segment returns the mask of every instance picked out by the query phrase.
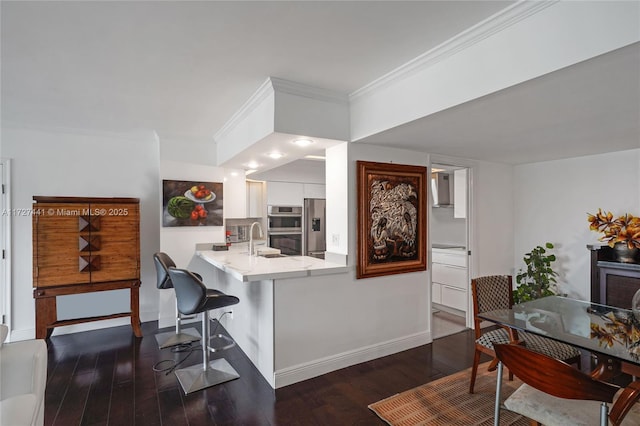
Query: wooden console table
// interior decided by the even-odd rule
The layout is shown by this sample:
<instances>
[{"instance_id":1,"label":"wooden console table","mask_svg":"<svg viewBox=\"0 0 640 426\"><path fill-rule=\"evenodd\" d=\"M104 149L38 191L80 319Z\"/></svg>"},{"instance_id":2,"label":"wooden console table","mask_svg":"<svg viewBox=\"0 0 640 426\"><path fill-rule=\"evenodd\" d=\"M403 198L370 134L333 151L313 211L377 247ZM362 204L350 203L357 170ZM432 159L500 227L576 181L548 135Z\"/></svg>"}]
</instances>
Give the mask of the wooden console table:
<instances>
[{"instance_id":1,"label":"wooden console table","mask_svg":"<svg viewBox=\"0 0 640 426\"><path fill-rule=\"evenodd\" d=\"M56 327L129 316L135 336L142 337L139 314L140 263L139 224L139 198L53 197L34 196L33 209L33 280L36 317L36 338L49 338ZM105 315L62 320L57 319L57 296L63 296L120 289L130 289L130 311Z\"/></svg>"}]
</instances>

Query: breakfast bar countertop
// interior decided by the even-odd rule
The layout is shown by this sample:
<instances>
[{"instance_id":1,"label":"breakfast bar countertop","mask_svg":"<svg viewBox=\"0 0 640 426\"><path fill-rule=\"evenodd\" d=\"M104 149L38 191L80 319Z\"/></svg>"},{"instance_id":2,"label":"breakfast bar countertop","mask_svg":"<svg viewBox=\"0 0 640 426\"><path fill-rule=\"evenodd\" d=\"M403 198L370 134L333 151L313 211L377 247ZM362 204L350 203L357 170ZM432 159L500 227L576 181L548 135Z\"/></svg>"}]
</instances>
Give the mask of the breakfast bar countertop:
<instances>
[{"instance_id":1,"label":"breakfast bar countertop","mask_svg":"<svg viewBox=\"0 0 640 426\"><path fill-rule=\"evenodd\" d=\"M196 255L208 263L244 282L277 279L344 273L348 271L349 267L344 265L309 256L287 256L270 258L261 256L249 256L247 252L229 251L197 250Z\"/></svg>"}]
</instances>

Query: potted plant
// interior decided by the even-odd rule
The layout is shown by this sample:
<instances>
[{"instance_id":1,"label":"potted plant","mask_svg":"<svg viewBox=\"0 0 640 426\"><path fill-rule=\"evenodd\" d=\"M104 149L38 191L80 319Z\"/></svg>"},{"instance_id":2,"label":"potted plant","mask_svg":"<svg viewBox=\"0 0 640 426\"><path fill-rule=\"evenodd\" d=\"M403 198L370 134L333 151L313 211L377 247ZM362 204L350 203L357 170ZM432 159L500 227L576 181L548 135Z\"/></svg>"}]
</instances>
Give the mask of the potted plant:
<instances>
[{"instance_id":1,"label":"potted plant","mask_svg":"<svg viewBox=\"0 0 640 426\"><path fill-rule=\"evenodd\" d=\"M558 274L553 270L551 265L556 259L555 254L547 253L547 249L554 249L553 243L546 242L545 247L538 246L533 249L523 257L527 269L520 269L516 277L517 286L513 293L515 303L522 303L527 301L557 294L556 277Z\"/></svg>"},{"instance_id":2,"label":"potted plant","mask_svg":"<svg viewBox=\"0 0 640 426\"><path fill-rule=\"evenodd\" d=\"M631 263L636 263L638 259L638 255L640 251L640 218L628 213L615 218L611 212L603 212L600 208L596 214L588 214L588 220L590 223L590 230L599 232L603 234L599 239L599 241L607 242L608 246L614 248L620 262Z\"/></svg>"}]
</instances>

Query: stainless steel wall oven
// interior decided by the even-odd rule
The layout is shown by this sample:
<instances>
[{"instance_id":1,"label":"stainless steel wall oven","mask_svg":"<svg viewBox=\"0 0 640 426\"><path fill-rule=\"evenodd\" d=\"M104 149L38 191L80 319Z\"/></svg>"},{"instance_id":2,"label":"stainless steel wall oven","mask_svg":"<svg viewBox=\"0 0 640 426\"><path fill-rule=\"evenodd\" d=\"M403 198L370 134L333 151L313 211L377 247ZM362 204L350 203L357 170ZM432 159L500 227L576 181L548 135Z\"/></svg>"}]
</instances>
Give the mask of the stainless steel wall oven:
<instances>
[{"instance_id":1,"label":"stainless steel wall oven","mask_svg":"<svg viewBox=\"0 0 640 426\"><path fill-rule=\"evenodd\" d=\"M269 205L268 208L267 228L268 246L274 248L280 249L282 254L289 255L302 255L302 246L303 242L302 235L302 222L303 218L302 211L302 206L285 206Z\"/></svg>"},{"instance_id":2,"label":"stainless steel wall oven","mask_svg":"<svg viewBox=\"0 0 640 426\"><path fill-rule=\"evenodd\" d=\"M290 233L292 234L284 233L283 234L277 233L272 233L268 235L268 246L274 248L280 249L281 253L285 255L302 255L302 233Z\"/></svg>"}]
</instances>

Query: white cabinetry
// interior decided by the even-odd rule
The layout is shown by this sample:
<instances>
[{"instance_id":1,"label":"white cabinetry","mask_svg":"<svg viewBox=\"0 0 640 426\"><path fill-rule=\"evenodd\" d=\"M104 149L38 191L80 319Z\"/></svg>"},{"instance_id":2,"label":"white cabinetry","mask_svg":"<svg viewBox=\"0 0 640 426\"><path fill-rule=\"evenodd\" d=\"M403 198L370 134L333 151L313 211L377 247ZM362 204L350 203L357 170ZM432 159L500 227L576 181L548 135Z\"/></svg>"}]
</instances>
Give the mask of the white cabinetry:
<instances>
[{"instance_id":1,"label":"white cabinetry","mask_svg":"<svg viewBox=\"0 0 640 426\"><path fill-rule=\"evenodd\" d=\"M304 198L311 198L322 199L326 198L325 184L316 184L304 183L303 186L303 192Z\"/></svg>"},{"instance_id":2,"label":"white cabinetry","mask_svg":"<svg viewBox=\"0 0 640 426\"><path fill-rule=\"evenodd\" d=\"M466 312L468 305L468 299L469 283L467 269L467 254L466 250L460 249L433 249L432 266L432 292L433 302L461 311Z\"/></svg>"},{"instance_id":3,"label":"white cabinetry","mask_svg":"<svg viewBox=\"0 0 640 426\"><path fill-rule=\"evenodd\" d=\"M247 180L246 185L246 218L260 218L265 216L264 211L264 182Z\"/></svg>"},{"instance_id":4,"label":"white cabinetry","mask_svg":"<svg viewBox=\"0 0 640 426\"><path fill-rule=\"evenodd\" d=\"M247 206L245 175L237 173L236 176L230 174L225 176L225 181L223 187L223 210L225 218L246 218Z\"/></svg>"},{"instance_id":5,"label":"white cabinetry","mask_svg":"<svg viewBox=\"0 0 640 426\"><path fill-rule=\"evenodd\" d=\"M454 218L466 218L467 208L467 169L460 169L454 171Z\"/></svg>"},{"instance_id":6,"label":"white cabinetry","mask_svg":"<svg viewBox=\"0 0 640 426\"><path fill-rule=\"evenodd\" d=\"M278 182L269 181L267 184L267 205L274 205L297 206L302 206L304 197L304 187L302 183Z\"/></svg>"}]
</instances>

